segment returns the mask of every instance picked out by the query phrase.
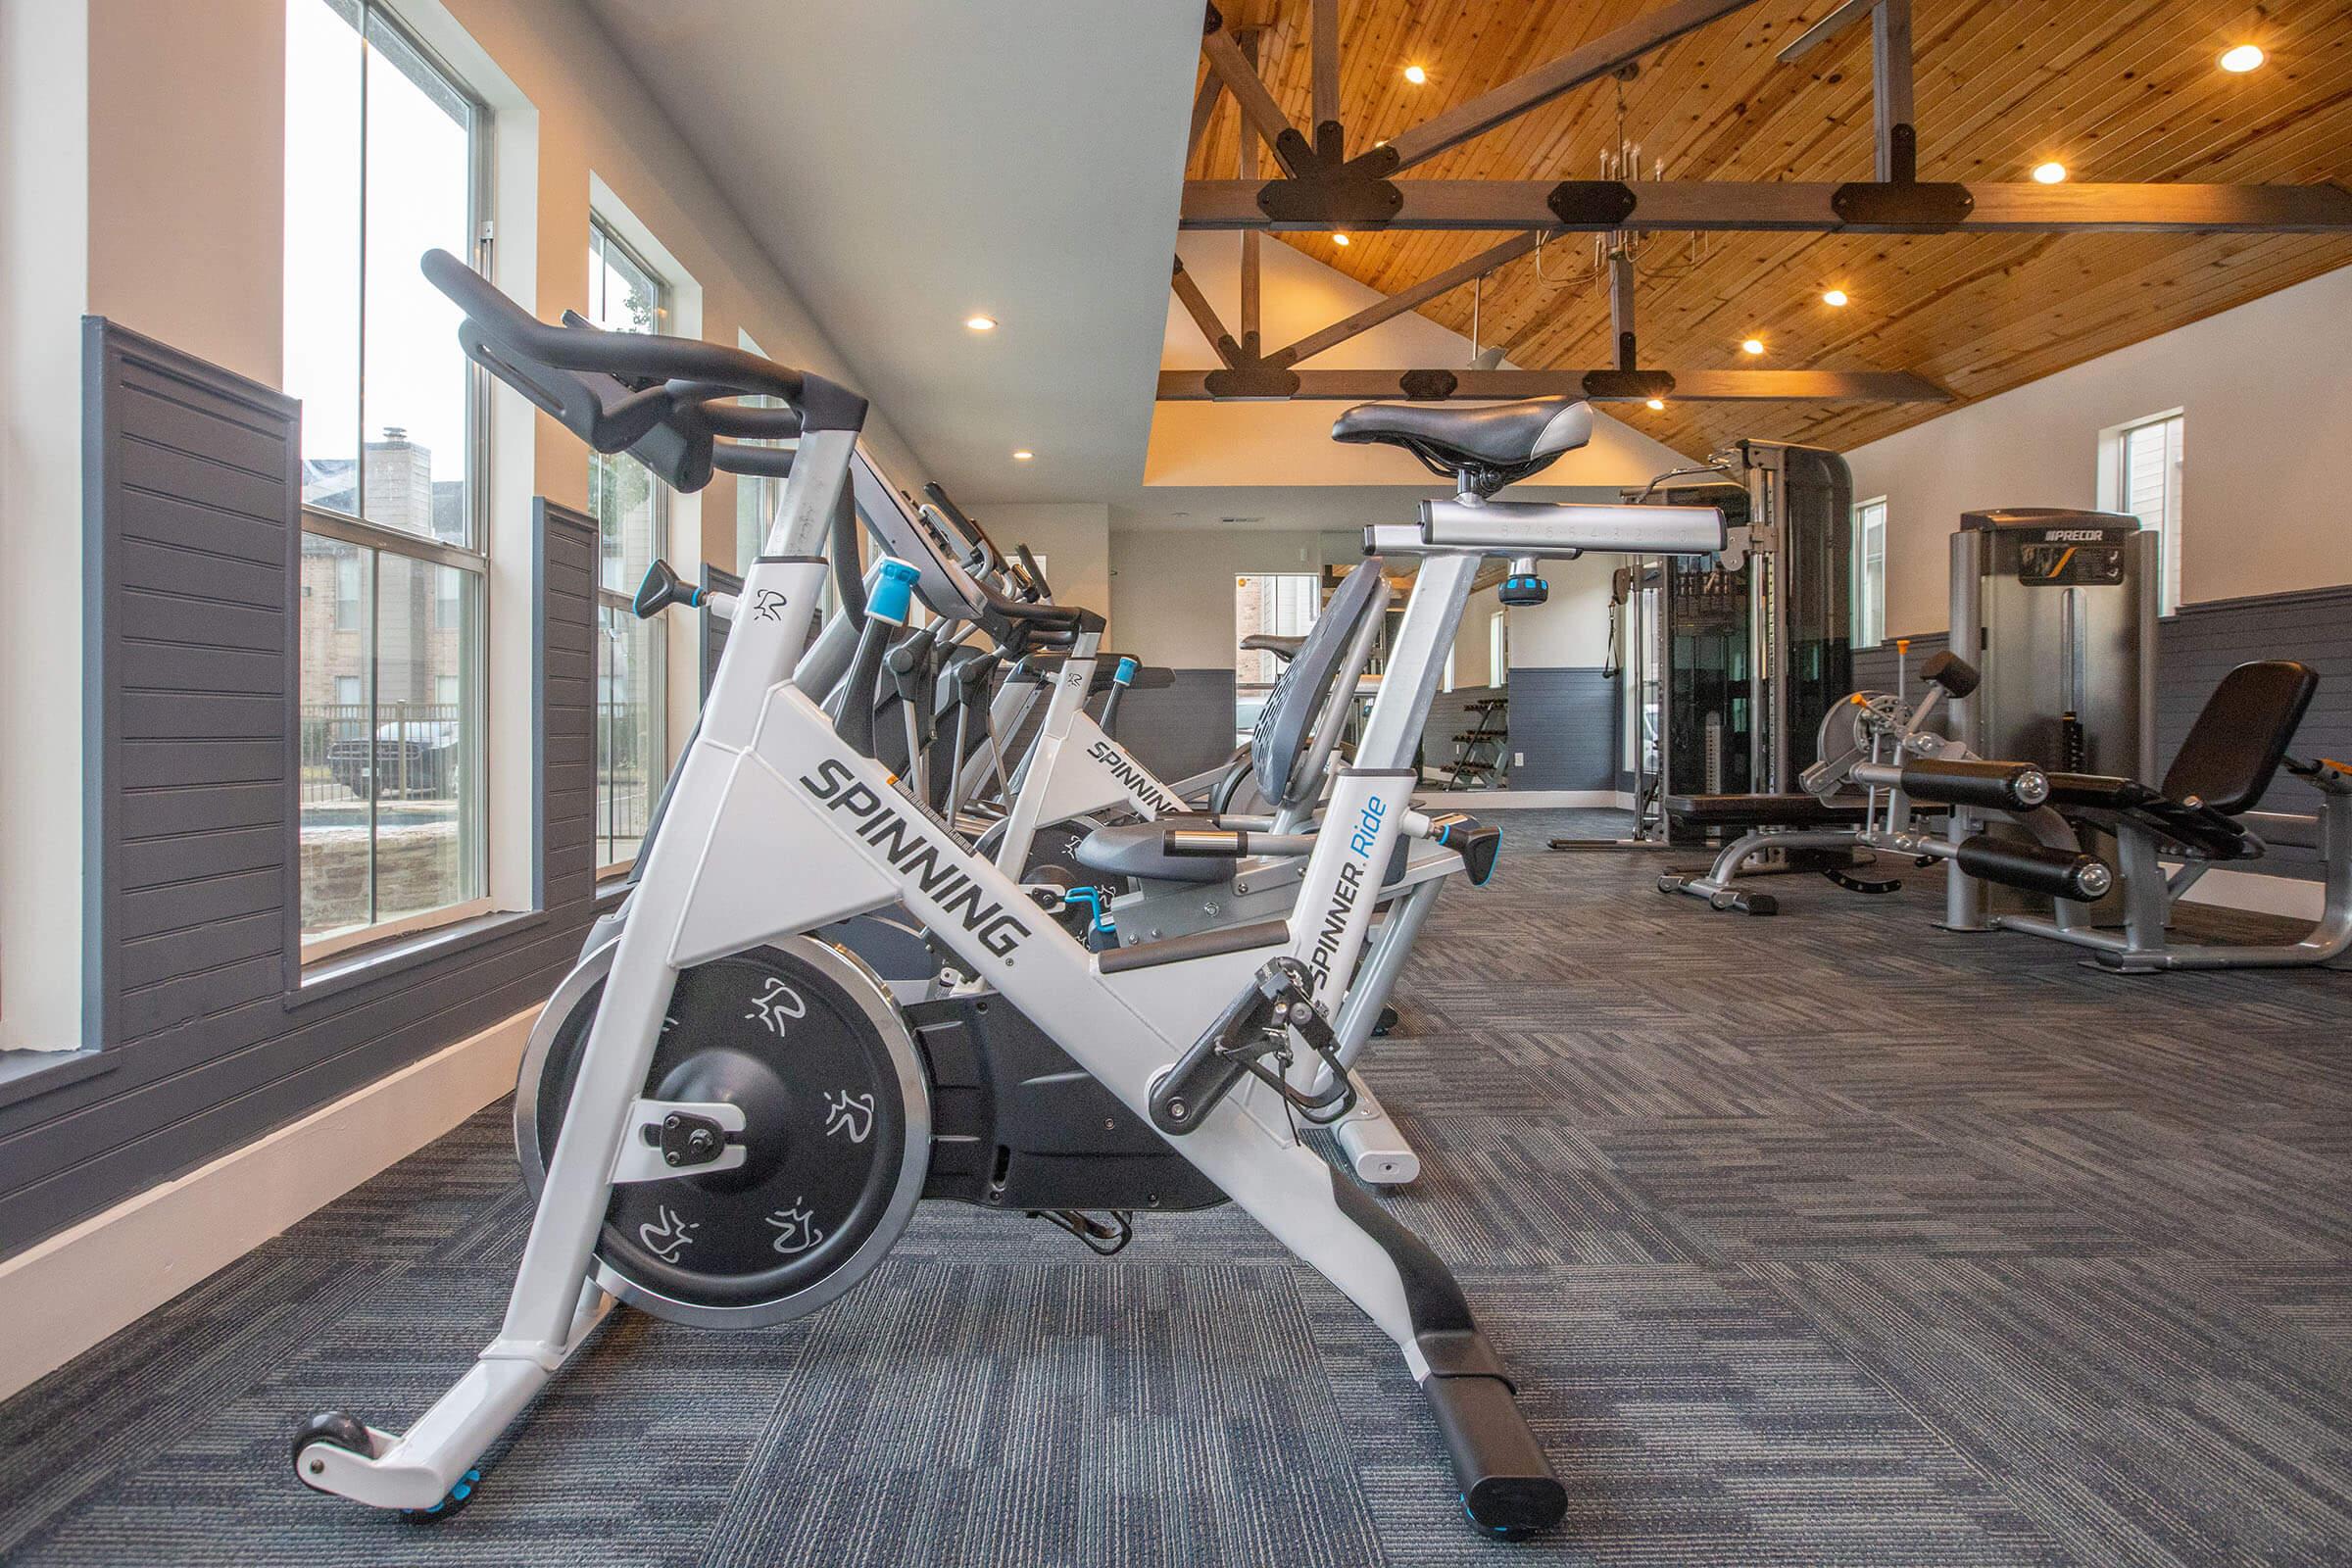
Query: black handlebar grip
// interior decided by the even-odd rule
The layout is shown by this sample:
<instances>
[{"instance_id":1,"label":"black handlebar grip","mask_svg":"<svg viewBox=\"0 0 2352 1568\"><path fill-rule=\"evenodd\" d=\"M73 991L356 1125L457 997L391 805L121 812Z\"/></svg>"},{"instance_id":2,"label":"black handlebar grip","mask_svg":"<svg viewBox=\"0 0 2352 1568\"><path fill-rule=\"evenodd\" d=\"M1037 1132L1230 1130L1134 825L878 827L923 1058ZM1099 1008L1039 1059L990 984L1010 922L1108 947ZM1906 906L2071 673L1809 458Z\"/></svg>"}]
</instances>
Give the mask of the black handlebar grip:
<instances>
[{"instance_id":1,"label":"black handlebar grip","mask_svg":"<svg viewBox=\"0 0 2352 1568\"><path fill-rule=\"evenodd\" d=\"M1016 545L1016 552L1022 570L1033 586L1038 595L1049 600L1054 596L1044 572L1027 545L1023 543Z\"/></svg>"},{"instance_id":2,"label":"black handlebar grip","mask_svg":"<svg viewBox=\"0 0 2352 1568\"><path fill-rule=\"evenodd\" d=\"M2113 871L2105 861L2095 856L2034 843L2024 843L1979 834L1961 842L1953 857L1963 870L1982 878L2071 902L2091 903L2103 896L2113 885Z\"/></svg>"},{"instance_id":3,"label":"black handlebar grip","mask_svg":"<svg viewBox=\"0 0 2352 1568\"><path fill-rule=\"evenodd\" d=\"M1917 759L1901 767L1901 788L1915 800L1999 810L2024 810L2039 807L2048 798L2048 776L2035 764L2019 762Z\"/></svg>"},{"instance_id":4,"label":"black handlebar grip","mask_svg":"<svg viewBox=\"0 0 2352 1568\"><path fill-rule=\"evenodd\" d=\"M663 561L658 559L651 563L632 600L631 610L638 618L650 618L675 603L697 609L703 602L705 595L702 587L684 582Z\"/></svg>"}]
</instances>

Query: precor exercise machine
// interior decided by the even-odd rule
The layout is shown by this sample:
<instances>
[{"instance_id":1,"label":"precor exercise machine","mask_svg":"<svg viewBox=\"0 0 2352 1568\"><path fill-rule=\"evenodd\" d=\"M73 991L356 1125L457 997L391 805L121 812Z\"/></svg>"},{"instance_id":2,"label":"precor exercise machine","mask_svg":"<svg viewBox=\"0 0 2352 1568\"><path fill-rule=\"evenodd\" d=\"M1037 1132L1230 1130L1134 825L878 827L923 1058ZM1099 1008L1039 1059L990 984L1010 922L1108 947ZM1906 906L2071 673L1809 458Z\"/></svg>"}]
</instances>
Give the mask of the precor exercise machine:
<instances>
[{"instance_id":1,"label":"precor exercise machine","mask_svg":"<svg viewBox=\"0 0 2352 1568\"><path fill-rule=\"evenodd\" d=\"M2319 684L2317 672L2294 661L2256 661L2231 669L2209 696L2158 785L2155 759L2156 638L2161 538L2133 516L2051 508L1967 514L1951 544L1951 618L1956 646L1973 640L1984 663L1983 685L1952 705L1951 733L1978 756L2023 759L2050 769L2049 807L2085 846L2114 860L2114 891L2096 905L2020 903L2000 886L1956 865L1947 877L1944 926L1955 931L2008 929L2083 947L2097 964L2127 974L2178 969L2302 966L2334 961L2352 947L2352 772L2339 760L2292 759L2288 751ZM2193 944L2171 939L2172 909L2209 870L2248 865L2276 844L2317 850L2324 880L2321 917L2301 940L2285 944ZM2259 808L2281 766L2321 795L2311 814ZM1953 809L1947 835L1958 839L1979 829L1966 806Z\"/></svg>"},{"instance_id":2,"label":"precor exercise machine","mask_svg":"<svg viewBox=\"0 0 2352 1568\"><path fill-rule=\"evenodd\" d=\"M1727 515L1727 547L1718 557L1640 557L1618 571L1612 590L1613 643L1628 699L1636 822L1629 840L1553 839L1553 850L1685 844L1764 824L1802 825L1851 818L1817 804L1796 786L1823 714L1851 689L1851 476L1841 457L1822 449L1748 439L1700 467L1669 472L1625 497L1636 504L1718 506Z\"/></svg>"},{"instance_id":3,"label":"precor exercise machine","mask_svg":"<svg viewBox=\"0 0 2352 1568\"><path fill-rule=\"evenodd\" d=\"M1659 891L1704 898L1714 908L1755 915L1776 914L1775 896L1740 884L1749 864L1773 858L1787 863L1798 853L1829 854L1841 865L1857 856L1885 854L1947 863L1950 873L2072 903L2095 902L2113 883L2111 866L2078 847L2072 830L2047 805L2053 786L2044 769L2031 762L1982 760L1934 727L1939 702L1963 699L1978 687L1977 671L1948 650L1929 660L1920 672L1928 691L1916 705L1909 700L1900 673L1894 693L1856 692L1831 710L1819 727L1819 760L1800 775L1804 789L1826 805L1863 791L1860 819L1837 825L1760 827L1730 843L1702 872L1666 872L1657 879ZM1943 833L1919 818L1921 807L1949 812L1964 807L2026 830L2022 841L1980 829L1961 834ZM1889 891L1899 883L1863 883L1838 871L1833 879L1873 891Z\"/></svg>"},{"instance_id":4,"label":"precor exercise machine","mask_svg":"<svg viewBox=\"0 0 2352 1568\"><path fill-rule=\"evenodd\" d=\"M1351 410L1344 430L1454 462L1467 495L1425 512L1420 539L1448 553L1424 563L1402 641L1352 764L1335 779L1290 917L1098 955L1042 913L1022 886L970 850L792 682L827 567L820 552L848 475L865 402L829 382L737 350L650 335L593 333L539 323L453 258L434 252L425 270L465 309L466 352L603 451L632 451L666 481L693 488L734 458L728 437L799 436L799 450L694 738L680 761L614 940L587 956L548 1004L516 1101L537 1106L536 1148L522 1151L537 1205L499 1336L405 1435L322 1411L295 1434L292 1463L305 1485L382 1507L439 1510L472 1493L481 1455L598 1327L616 1298L678 1322L744 1328L785 1320L836 1299L876 1267L925 1194L1018 1209L1184 1208L1231 1200L1348 1295L1396 1344L1438 1418L1467 1515L1480 1532L1514 1537L1557 1523L1566 1500L1452 1275L1436 1255L1298 1137L1298 1120L1346 1102L1346 1075L1323 1102L1292 1082L1305 1057L1333 1065L1329 1016L1355 971L1379 884L1398 846L1439 831L1410 806L1410 751L1482 556L1720 548L1722 519L1712 509L1532 508L1483 500L1583 439L1591 415L1567 400L1469 411L1417 406ZM1157 1142L1106 1150L1092 1140L1033 1174L1059 1201L1005 1202L989 1164L1000 1049L1007 1026L1069 1057L1051 1097L1016 1108L1071 1129L1148 1127ZM972 982L927 1014L909 1012L853 957L806 934L833 920L897 904L914 913ZM893 614L923 587L924 565L887 560L874 592Z\"/></svg>"}]
</instances>

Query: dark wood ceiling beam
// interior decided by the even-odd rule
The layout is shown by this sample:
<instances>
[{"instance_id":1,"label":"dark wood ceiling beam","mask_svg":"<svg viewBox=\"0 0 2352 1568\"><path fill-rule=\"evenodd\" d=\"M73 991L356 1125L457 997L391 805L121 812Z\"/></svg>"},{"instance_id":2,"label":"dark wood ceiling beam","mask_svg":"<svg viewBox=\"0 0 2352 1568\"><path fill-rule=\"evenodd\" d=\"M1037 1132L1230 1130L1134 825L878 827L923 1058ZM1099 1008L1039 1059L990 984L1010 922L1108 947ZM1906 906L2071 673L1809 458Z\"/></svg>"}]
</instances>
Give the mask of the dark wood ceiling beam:
<instances>
[{"instance_id":1,"label":"dark wood ceiling beam","mask_svg":"<svg viewBox=\"0 0 2352 1568\"><path fill-rule=\"evenodd\" d=\"M1377 301L1350 316L1269 355L1267 362L1283 368L1296 365L1399 316L1415 310L1431 300L1535 249L1543 236L1537 232L1517 235L1398 293Z\"/></svg>"},{"instance_id":2,"label":"dark wood ceiling beam","mask_svg":"<svg viewBox=\"0 0 2352 1568\"><path fill-rule=\"evenodd\" d=\"M1914 115L1914 79L1910 0L1878 0L1873 21L1873 65L1875 177L1879 182L1915 179L1918 148Z\"/></svg>"},{"instance_id":3,"label":"dark wood ceiling beam","mask_svg":"<svg viewBox=\"0 0 2352 1568\"><path fill-rule=\"evenodd\" d=\"M1514 79L1403 131L1389 141L1385 166L1387 173L1409 169L1587 83L1604 77L1689 32L1753 4L1755 0L1677 0Z\"/></svg>"},{"instance_id":4,"label":"dark wood ceiling beam","mask_svg":"<svg viewBox=\"0 0 2352 1568\"><path fill-rule=\"evenodd\" d=\"M1818 402L1897 403L1953 401L1951 392L1910 371L1767 370L1726 369L1672 372L1671 402ZM1439 368L1453 380L1448 400L1507 400L1550 396L1587 396L1585 370L1479 370ZM1297 371L1296 400L1369 401L1407 398L1402 378L1409 374L1431 375L1432 370L1346 369ZM1156 395L1159 401L1212 401L1205 371L1162 370ZM1640 401L1638 393L1593 396L1595 402Z\"/></svg>"},{"instance_id":5,"label":"dark wood ceiling beam","mask_svg":"<svg viewBox=\"0 0 2352 1568\"><path fill-rule=\"evenodd\" d=\"M1243 120L1266 142L1287 173L1296 176L1307 171L1309 147L1270 94L1237 38L1221 28L1202 37L1202 53L1241 110Z\"/></svg>"},{"instance_id":6,"label":"dark wood ceiling beam","mask_svg":"<svg viewBox=\"0 0 2352 1568\"><path fill-rule=\"evenodd\" d=\"M1408 180L1396 183L1403 205L1380 230L1559 228L1576 231L1675 230L1873 232L2352 232L2352 192L2339 185L2245 185L2168 183L1969 184L1973 210L1956 221L1912 227L1846 223L1832 205L1842 185L1831 182L1631 181L1634 210L1624 218L1562 219L1549 202L1558 182L1535 180ZM1304 231L1335 226L1316 220L1271 220L1258 205L1260 181L1196 180L1186 182L1179 225L1186 229L1254 229Z\"/></svg>"},{"instance_id":7,"label":"dark wood ceiling beam","mask_svg":"<svg viewBox=\"0 0 2352 1568\"><path fill-rule=\"evenodd\" d=\"M1199 152L1223 92L1223 79L1213 68L1204 72L1196 93L1192 114L1186 153L1188 165Z\"/></svg>"},{"instance_id":8,"label":"dark wood ceiling beam","mask_svg":"<svg viewBox=\"0 0 2352 1568\"><path fill-rule=\"evenodd\" d=\"M1874 7L1878 0L1847 0L1825 16L1780 51L1776 59L1783 64L1791 64L1820 45L1840 34Z\"/></svg>"},{"instance_id":9,"label":"dark wood ceiling beam","mask_svg":"<svg viewBox=\"0 0 2352 1568\"><path fill-rule=\"evenodd\" d=\"M1340 105L1341 80L1339 0L1312 0L1311 54L1311 135L1318 157L1335 165L1345 156Z\"/></svg>"},{"instance_id":10,"label":"dark wood ceiling beam","mask_svg":"<svg viewBox=\"0 0 2352 1568\"><path fill-rule=\"evenodd\" d=\"M1172 277L1173 291L1221 362L1229 368L1240 363L1239 344L1225 328L1211 306L1179 258L1174 262Z\"/></svg>"}]
</instances>

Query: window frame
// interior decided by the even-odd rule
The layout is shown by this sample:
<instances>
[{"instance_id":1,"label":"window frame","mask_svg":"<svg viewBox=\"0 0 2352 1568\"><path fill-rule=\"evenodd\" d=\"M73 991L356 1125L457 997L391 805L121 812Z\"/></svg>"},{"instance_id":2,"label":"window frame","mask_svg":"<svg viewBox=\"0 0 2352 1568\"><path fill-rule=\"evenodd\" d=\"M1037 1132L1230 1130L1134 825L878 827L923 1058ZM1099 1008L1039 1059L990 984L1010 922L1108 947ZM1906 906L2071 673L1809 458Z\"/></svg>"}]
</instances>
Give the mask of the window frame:
<instances>
[{"instance_id":1,"label":"window frame","mask_svg":"<svg viewBox=\"0 0 2352 1568\"><path fill-rule=\"evenodd\" d=\"M649 822L668 763L667 640L661 620L645 620L652 666L647 675L658 762L649 762L647 811ZM596 259L600 239L607 250L615 251L654 285L654 308L657 326L669 320L678 285L622 234L615 222L592 204L589 213L590 255ZM600 762L592 795L593 870L600 889L614 885L634 869L636 853L609 860L604 858L613 837L605 808L607 796ZM600 461L638 463L625 454L590 455L591 515L598 527L595 595L597 607L616 616L634 616L632 591L607 587L604 577L604 519L595 515L593 497L595 466ZM672 518L668 489L647 469L653 514L649 539L649 560L666 559ZM614 707L605 699L611 677L600 657L597 682L599 710ZM598 725L610 722L601 710ZM598 636L611 640L599 624Z\"/></svg>"},{"instance_id":2,"label":"window frame","mask_svg":"<svg viewBox=\"0 0 2352 1568\"><path fill-rule=\"evenodd\" d=\"M1491 612L1488 625L1489 687L1498 689L1507 686L1508 631L1507 610L1499 608Z\"/></svg>"},{"instance_id":3,"label":"window frame","mask_svg":"<svg viewBox=\"0 0 2352 1568\"><path fill-rule=\"evenodd\" d=\"M2176 615L2180 605L2182 536L2184 532L2185 407L2178 407L2126 421L2106 432L2109 442L2101 489L2112 491L2111 511L2138 517L2143 530L2157 533L2159 615ZM2131 458L2133 437L2145 431L2178 429L2180 456L2172 456L2173 440L2168 432L2166 443L2163 514L2152 523L2132 507Z\"/></svg>"},{"instance_id":4,"label":"window frame","mask_svg":"<svg viewBox=\"0 0 2352 1568\"><path fill-rule=\"evenodd\" d=\"M1851 646L1859 649L1880 647L1886 641L1886 579L1890 510L1887 496L1884 494L1853 503L1851 510L1852 543L1852 598L1853 610ZM1875 509L1878 514L1877 524L1880 540L1877 574L1873 582L1866 543L1870 524L1867 514Z\"/></svg>"},{"instance_id":5,"label":"window frame","mask_svg":"<svg viewBox=\"0 0 2352 1568\"><path fill-rule=\"evenodd\" d=\"M352 492L355 514L301 501L297 531L379 555L388 553L468 573L475 579L479 642L473 656L473 706L479 721L484 765L478 768L473 874L483 891L472 897L384 921L372 918L380 893L373 867L378 849L378 802L372 787L368 802L370 920L298 943L297 963L303 970L360 949L480 917L496 908L488 890L493 826L486 753L492 728L488 672L493 610L488 547L491 381L479 364L466 363L466 544L460 546L373 521L365 516L366 427L367 255L364 242L358 256L358 374L362 414ZM368 34L370 21L386 26L468 110L467 265L490 276L496 189L495 113L480 93L385 0L356 0L363 66L374 44ZM365 633L369 670L361 679L369 738L376 734L380 569L372 559L363 571L356 625L344 627L340 567L335 602L328 612L338 629ZM367 119L362 91L360 221L366 225ZM302 693L290 693L299 729ZM437 625L439 594L429 618ZM297 603L297 639L303 608Z\"/></svg>"},{"instance_id":6,"label":"window frame","mask_svg":"<svg viewBox=\"0 0 2352 1568\"><path fill-rule=\"evenodd\" d=\"M1272 584L1295 580L1306 584L1305 595L1310 608L1302 633L1273 633L1277 635L1305 635L1320 619L1326 601L1324 574L1318 569L1307 571L1235 571L1235 615L1229 644L1235 651L1236 734L1245 744L1253 726L1241 724L1242 703L1253 696L1259 700L1260 710L1281 678L1286 664L1267 652L1240 650L1240 639L1258 630L1241 626L1240 594L1245 581ZM1264 680L1242 678L1242 660L1261 660L1260 668L1271 668L1272 675ZM1265 618L1262 611L1279 589L1267 587L1260 589L1261 621Z\"/></svg>"}]
</instances>

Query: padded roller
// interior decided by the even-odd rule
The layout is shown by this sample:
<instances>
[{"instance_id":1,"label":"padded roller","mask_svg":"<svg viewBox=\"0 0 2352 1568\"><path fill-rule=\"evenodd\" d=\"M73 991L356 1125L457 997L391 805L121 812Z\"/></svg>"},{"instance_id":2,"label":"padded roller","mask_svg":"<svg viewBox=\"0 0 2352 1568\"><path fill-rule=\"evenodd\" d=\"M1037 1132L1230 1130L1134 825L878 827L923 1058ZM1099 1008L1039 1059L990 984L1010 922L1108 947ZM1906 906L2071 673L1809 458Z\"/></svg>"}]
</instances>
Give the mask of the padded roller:
<instances>
[{"instance_id":1,"label":"padded roller","mask_svg":"<svg viewBox=\"0 0 2352 1568\"><path fill-rule=\"evenodd\" d=\"M1953 858L1963 870L1982 878L2071 902L2093 903L2113 885L2113 872L2106 862L2094 856L2033 843L2022 843L1980 834L1961 842Z\"/></svg>"},{"instance_id":2,"label":"padded roller","mask_svg":"<svg viewBox=\"0 0 2352 1568\"><path fill-rule=\"evenodd\" d=\"M2031 809L2041 805L2049 794L2049 782L2042 769L2031 763L1922 759L1905 763L1900 772L1902 790L1915 800L2001 810Z\"/></svg>"},{"instance_id":3,"label":"padded roller","mask_svg":"<svg viewBox=\"0 0 2352 1568\"><path fill-rule=\"evenodd\" d=\"M1919 671L1923 679L1940 687L1955 699L1969 697L1981 682L1980 672L1956 654L1945 651L1928 660Z\"/></svg>"}]
</instances>

